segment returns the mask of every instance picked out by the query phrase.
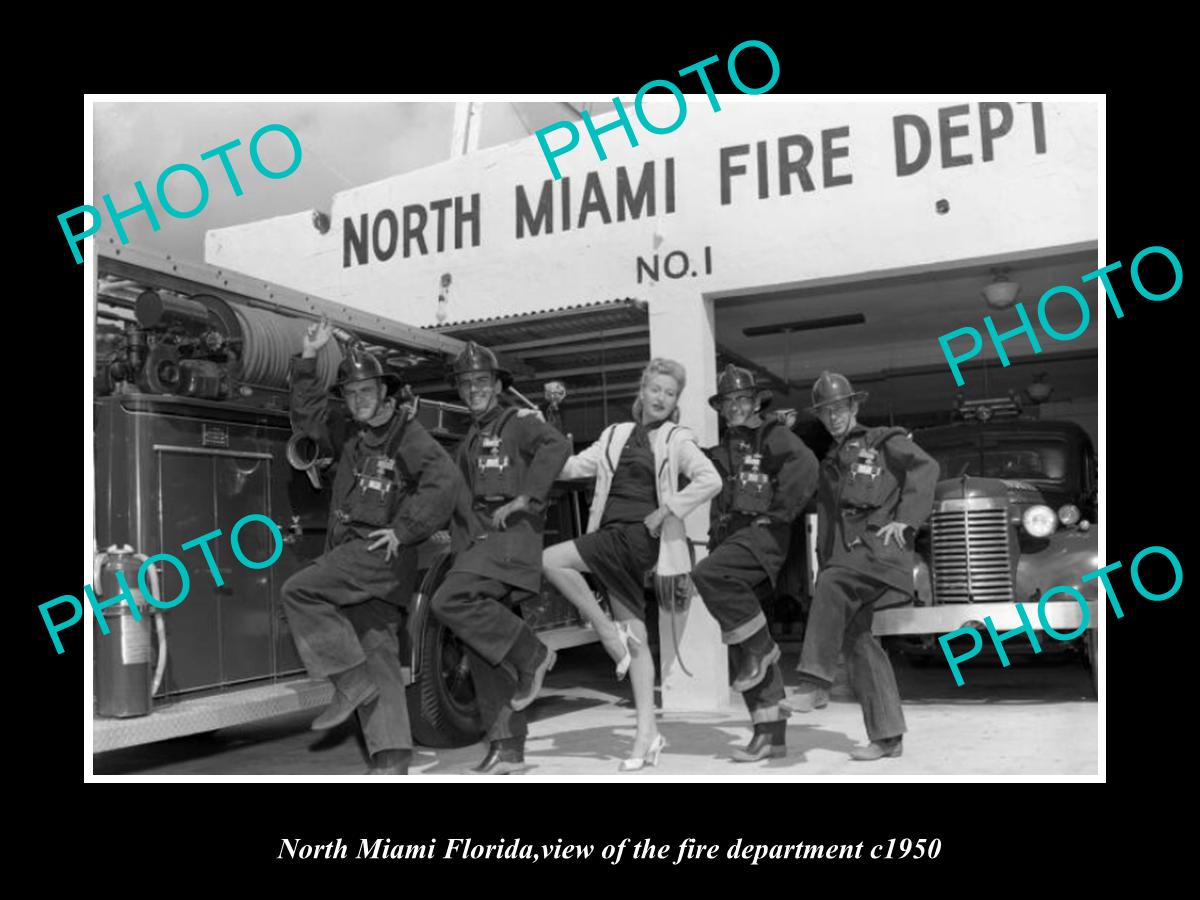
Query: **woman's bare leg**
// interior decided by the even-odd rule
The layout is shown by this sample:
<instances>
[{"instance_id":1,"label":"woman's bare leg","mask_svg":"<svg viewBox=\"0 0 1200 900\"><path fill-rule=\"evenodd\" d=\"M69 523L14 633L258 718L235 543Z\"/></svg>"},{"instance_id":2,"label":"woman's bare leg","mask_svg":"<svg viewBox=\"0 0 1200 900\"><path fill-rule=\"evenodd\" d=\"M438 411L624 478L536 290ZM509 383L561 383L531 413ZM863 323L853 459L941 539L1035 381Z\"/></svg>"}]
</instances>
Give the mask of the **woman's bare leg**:
<instances>
[{"instance_id":1,"label":"woman's bare leg","mask_svg":"<svg viewBox=\"0 0 1200 900\"><path fill-rule=\"evenodd\" d=\"M612 605L614 614L640 642L630 641L631 662L629 676L633 691L637 717L637 727L632 756L643 757L658 734L654 693L655 681L655 669L653 657L648 642L646 624L615 599Z\"/></svg>"},{"instance_id":2,"label":"woman's bare leg","mask_svg":"<svg viewBox=\"0 0 1200 900\"><path fill-rule=\"evenodd\" d=\"M606 614L581 573L589 571L578 551L574 541L565 541L547 548L543 551L543 571L545 576L590 623L610 656L617 662L624 658L625 647L617 632L614 622Z\"/></svg>"}]
</instances>

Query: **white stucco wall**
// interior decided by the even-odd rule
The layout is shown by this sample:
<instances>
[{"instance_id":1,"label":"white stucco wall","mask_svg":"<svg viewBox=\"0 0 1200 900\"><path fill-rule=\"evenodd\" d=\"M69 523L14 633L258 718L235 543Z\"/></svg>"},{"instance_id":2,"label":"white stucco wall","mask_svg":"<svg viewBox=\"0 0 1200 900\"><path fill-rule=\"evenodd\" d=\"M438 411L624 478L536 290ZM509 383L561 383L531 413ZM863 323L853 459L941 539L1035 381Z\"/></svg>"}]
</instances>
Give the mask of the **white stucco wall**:
<instances>
[{"instance_id":1,"label":"white stucco wall","mask_svg":"<svg viewBox=\"0 0 1200 900\"><path fill-rule=\"evenodd\" d=\"M713 113L705 96L689 97L688 115L677 131L663 137L647 133L630 112L640 146L630 147L621 129L601 136L609 158L599 162L582 127L579 146L557 160L570 185L571 229L562 231L561 181L553 184L554 230L517 239L516 187L520 185L534 208L550 172L534 137L335 194L329 234L318 235L305 213L212 231L207 235L205 260L418 325L434 324L440 276L452 275L448 312L451 321L537 310L623 295L652 299L669 278L639 280L636 260L683 250L691 263L676 286L710 294L1087 242L1097 240L1097 121L1094 103L1044 103L1044 153L1035 152L1034 106L1014 103L1011 131L994 141L992 160L983 162L979 103L946 121L947 128L967 128L947 144L951 155L972 157L970 163L943 168L938 111L954 102L794 103L769 98L722 98L722 111ZM405 205L425 209L426 254L413 242L405 259L402 234L390 259L381 262L369 248L365 265L346 249L343 229L391 209L402 229ZM917 115L930 125L932 144L929 163L913 175L897 176L893 116ZM777 156L778 139L801 133L813 143L813 191L803 191L794 175L788 196L780 192ZM479 244L454 248L453 210L447 212L444 249L438 253L433 201L458 197L469 210L473 193L479 195ZM616 221L618 167L624 167L634 189L649 161L655 164L656 215ZM851 183L825 187L822 169L822 131L848 127L847 136L830 136L831 145L850 152L831 162L834 176L851 176ZM731 159L747 172L731 178L731 203L721 204L721 147L749 144L749 151ZM604 194L612 222L593 211L580 227L580 208L590 172ZM768 197L758 198L757 141L766 141ZM674 168L675 212L665 212L665 168L670 159ZM652 122L669 122L674 106L647 108ZM391 226L380 224L381 243L387 248ZM949 201L949 213L934 211L940 198ZM711 247L711 274L704 264L704 247ZM548 138L555 147L566 135L558 132Z\"/></svg>"}]
</instances>

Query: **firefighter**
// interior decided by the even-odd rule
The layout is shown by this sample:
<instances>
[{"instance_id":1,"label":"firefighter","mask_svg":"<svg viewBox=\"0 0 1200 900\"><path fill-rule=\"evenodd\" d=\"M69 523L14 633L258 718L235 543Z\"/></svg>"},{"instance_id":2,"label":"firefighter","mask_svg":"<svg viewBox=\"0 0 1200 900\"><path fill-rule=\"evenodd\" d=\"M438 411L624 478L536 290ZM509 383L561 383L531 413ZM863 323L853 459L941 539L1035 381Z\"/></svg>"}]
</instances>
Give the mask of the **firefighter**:
<instances>
[{"instance_id":1,"label":"firefighter","mask_svg":"<svg viewBox=\"0 0 1200 900\"><path fill-rule=\"evenodd\" d=\"M316 731L335 727L356 711L372 763L368 775L407 774L412 744L397 636L400 617L396 601L411 592L417 572L417 546L448 522L461 488L461 477L447 453L387 390L399 380L366 351L352 346L340 365L335 390L341 394L349 414L330 403L317 384L317 354L332 336L329 323L323 320L309 329L302 341L302 357L293 360L291 414L294 429L315 439L338 458L324 555L294 575L282 587L282 604L299 654L311 676L330 678L336 690L332 704L311 724Z\"/></svg>"},{"instance_id":2,"label":"firefighter","mask_svg":"<svg viewBox=\"0 0 1200 900\"><path fill-rule=\"evenodd\" d=\"M772 393L757 386L751 371L728 364L718 379L718 392L708 400L727 425L722 444L708 451L725 478L724 489L713 505L710 533L710 553L691 573L695 587L721 628L723 642L736 648L737 663L732 686L742 694L754 726L749 746L733 751L734 761L749 762L785 756L786 711L779 706L785 695L782 673L779 666L780 649L772 639L758 594L775 587L790 544L793 524L817 489L818 462L806 445L774 416L764 421L762 414L772 401Z\"/></svg>"},{"instance_id":3,"label":"firefighter","mask_svg":"<svg viewBox=\"0 0 1200 900\"><path fill-rule=\"evenodd\" d=\"M901 756L905 723L895 676L886 652L871 630L875 610L909 602L913 593L913 542L917 531L930 514L939 473L938 463L911 440L904 428L892 427L867 428L857 422L858 411L868 394L854 391L846 377L826 371L814 383L812 408L834 439L822 464L818 500L819 575L798 669L803 685L787 705L803 713L826 705L840 651L845 656L850 684L862 707L869 743L850 752L851 759L866 761Z\"/></svg>"},{"instance_id":4,"label":"firefighter","mask_svg":"<svg viewBox=\"0 0 1200 900\"><path fill-rule=\"evenodd\" d=\"M534 700L556 656L510 608L540 592L544 507L551 487L571 450L566 438L535 415L519 415L516 409L499 406L500 393L511 384L511 375L499 366L492 352L471 342L452 364L451 378L472 416L472 425L455 458L467 483L453 521L454 564L431 600L432 611L464 643L482 720L490 746L484 759L473 771L483 774L509 774L523 771L526 718L521 711Z\"/></svg>"},{"instance_id":5,"label":"firefighter","mask_svg":"<svg viewBox=\"0 0 1200 900\"><path fill-rule=\"evenodd\" d=\"M546 423L565 435L570 439L570 435L564 430L560 406L567 396L567 389L563 382L558 380L554 380L544 383L543 390L546 406L544 413Z\"/></svg>"}]
</instances>

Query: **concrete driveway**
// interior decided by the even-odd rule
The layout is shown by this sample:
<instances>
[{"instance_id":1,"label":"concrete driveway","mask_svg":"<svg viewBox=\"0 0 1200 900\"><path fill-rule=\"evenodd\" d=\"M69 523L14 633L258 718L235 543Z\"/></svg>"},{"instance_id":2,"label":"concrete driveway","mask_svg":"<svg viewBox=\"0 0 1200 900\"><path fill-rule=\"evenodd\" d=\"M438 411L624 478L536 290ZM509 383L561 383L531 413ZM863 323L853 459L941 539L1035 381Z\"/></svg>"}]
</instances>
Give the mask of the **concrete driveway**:
<instances>
[{"instance_id":1,"label":"concrete driveway","mask_svg":"<svg viewBox=\"0 0 1200 900\"><path fill-rule=\"evenodd\" d=\"M617 763L630 753L634 733L632 700L627 684L613 682L609 660L597 644L563 652L543 695L531 709L532 722L526 748L529 776L609 777L619 781L678 777L803 779L811 776L854 777L864 776L969 778L1050 775L1086 776L1098 773L1098 711L1088 670L1073 656L1019 660L1006 670L994 662L973 661L964 668L965 687L957 688L943 660L922 667L893 655L909 729L902 758L865 763L849 760L847 752L866 739L860 709L845 689L837 689L828 708L789 719L787 757L754 764L733 764L728 753L748 740L751 727L742 708L723 714L661 714L660 729L668 743L658 767L627 774L617 773ZM308 712L202 735L101 754L95 757L95 774L146 776L227 775L360 775L365 768L364 753L353 722L322 736L307 729L314 713ZM467 771L483 756L483 745L449 750L417 750L413 774L478 778ZM789 689L795 684L796 644L785 644L783 662Z\"/></svg>"}]
</instances>

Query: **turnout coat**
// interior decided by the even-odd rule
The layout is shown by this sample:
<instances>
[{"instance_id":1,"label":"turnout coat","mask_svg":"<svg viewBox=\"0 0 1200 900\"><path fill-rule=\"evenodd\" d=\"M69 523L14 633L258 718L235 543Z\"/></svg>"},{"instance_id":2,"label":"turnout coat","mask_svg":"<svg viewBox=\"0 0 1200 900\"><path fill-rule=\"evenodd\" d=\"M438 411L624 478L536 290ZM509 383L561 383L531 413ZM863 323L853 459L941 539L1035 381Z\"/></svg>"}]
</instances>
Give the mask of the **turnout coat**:
<instances>
[{"instance_id":1,"label":"turnout coat","mask_svg":"<svg viewBox=\"0 0 1200 900\"><path fill-rule=\"evenodd\" d=\"M939 464L913 441L904 428L888 427L869 428L857 423L840 442L835 441L822 463L818 500L819 561L822 567L837 566L854 570L910 594L913 590L914 536L930 515L939 474ZM891 541L885 546L877 530L892 521L909 525L902 548Z\"/></svg>"}]
</instances>

